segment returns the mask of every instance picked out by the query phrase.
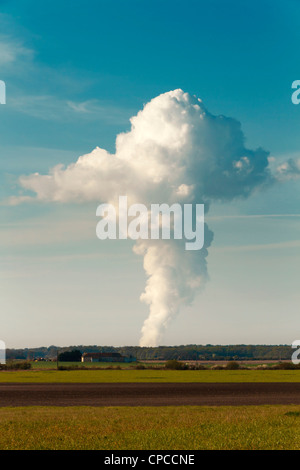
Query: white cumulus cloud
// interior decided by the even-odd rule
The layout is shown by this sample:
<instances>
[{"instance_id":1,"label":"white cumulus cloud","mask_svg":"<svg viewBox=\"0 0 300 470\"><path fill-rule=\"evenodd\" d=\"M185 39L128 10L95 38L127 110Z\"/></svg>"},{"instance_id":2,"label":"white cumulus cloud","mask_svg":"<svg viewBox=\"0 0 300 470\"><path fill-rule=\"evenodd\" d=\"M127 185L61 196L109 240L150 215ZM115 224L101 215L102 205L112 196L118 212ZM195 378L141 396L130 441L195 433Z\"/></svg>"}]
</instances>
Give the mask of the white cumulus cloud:
<instances>
[{"instance_id":1,"label":"white cumulus cloud","mask_svg":"<svg viewBox=\"0 0 300 470\"><path fill-rule=\"evenodd\" d=\"M116 139L116 151L114 155L99 147L66 167L62 165L56 166L46 176L37 173L19 178L23 188L34 193L36 201L81 202L88 201L117 203L119 195L127 195L129 204L138 202L148 204L156 202L163 203L186 202L205 203L207 210L212 201L228 201L238 197L247 197L257 188L266 185L273 180L268 167L268 153L262 149L250 150L245 147L245 140L239 121L223 116L214 116L206 109L201 100L179 89L159 95L152 100L135 116L131 118L131 128L129 132L119 134ZM181 240L138 240L133 250L144 257L144 268L148 277L146 287L140 299L149 305L149 315L142 329L141 346L152 346L160 343L171 318L176 315L182 305L190 303L207 279L206 259L213 235L206 225L204 248L197 252L187 252Z\"/></svg>"}]
</instances>

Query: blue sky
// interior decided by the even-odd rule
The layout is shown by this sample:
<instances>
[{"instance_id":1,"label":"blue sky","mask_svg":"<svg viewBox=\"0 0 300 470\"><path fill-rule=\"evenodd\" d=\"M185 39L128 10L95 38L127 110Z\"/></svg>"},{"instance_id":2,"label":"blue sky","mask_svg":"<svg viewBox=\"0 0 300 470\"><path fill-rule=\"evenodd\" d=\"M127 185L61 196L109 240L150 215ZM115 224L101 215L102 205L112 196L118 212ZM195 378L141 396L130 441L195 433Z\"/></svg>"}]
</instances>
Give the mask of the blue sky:
<instances>
[{"instance_id":1,"label":"blue sky","mask_svg":"<svg viewBox=\"0 0 300 470\"><path fill-rule=\"evenodd\" d=\"M63 2L27 0L1 1L0 12L0 77L7 85L7 104L0 106L1 257L0 314L3 319L1 337L10 347L26 346L82 344L138 344L140 330L148 310L138 299L146 283L141 259L133 255L131 241L101 244L95 237L95 204L24 204L11 206L4 201L21 192L18 177L36 172L45 173L57 163L69 164L98 146L114 152L116 135L130 129L129 119L156 95L179 88L200 98L211 113L234 117L240 121L249 148L264 147L277 162L300 157L300 107L291 104L291 83L300 77L299 43L300 39L300 5L298 1L229 1L109 0ZM290 343L297 338L299 297L300 253L299 180L290 180L283 184L255 194L250 199L215 205L211 209L208 222L215 235L208 259L209 282L204 293L198 295L193 305L184 309L169 327L164 344Z\"/></svg>"}]
</instances>

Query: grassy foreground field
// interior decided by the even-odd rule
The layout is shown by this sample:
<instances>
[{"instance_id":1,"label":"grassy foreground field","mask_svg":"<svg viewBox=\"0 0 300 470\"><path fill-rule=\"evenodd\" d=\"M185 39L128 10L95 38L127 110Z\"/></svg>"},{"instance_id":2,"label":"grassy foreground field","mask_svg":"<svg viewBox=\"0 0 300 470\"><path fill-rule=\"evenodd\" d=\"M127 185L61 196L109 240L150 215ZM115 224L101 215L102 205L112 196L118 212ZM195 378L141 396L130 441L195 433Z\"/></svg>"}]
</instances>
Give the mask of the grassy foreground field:
<instances>
[{"instance_id":1,"label":"grassy foreground field","mask_svg":"<svg viewBox=\"0 0 300 470\"><path fill-rule=\"evenodd\" d=\"M203 370L198 371L188 370L179 371L165 370L91 370L56 370L0 371L0 383L8 382L49 383L88 383L143 382L154 382L158 383L169 382L177 382L181 383L188 382L260 382L300 382L300 370L238 370L234 371L226 370Z\"/></svg>"},{"instance_id":2,"label":"grassy foreground field","mask_svg":"<svg viewBox=\"0 0 300 470\"><path fill-rule=\"evenodd\" d=\"M272 449L277 450L300 449L300 406L249 406L245 407L106 407L95 408L87 407L71 407L67 408L45 407L2 408L0 416L0 449L34 450L85 449L124 450L185 450L208 449Z\"/></svg>"}]
</instances>

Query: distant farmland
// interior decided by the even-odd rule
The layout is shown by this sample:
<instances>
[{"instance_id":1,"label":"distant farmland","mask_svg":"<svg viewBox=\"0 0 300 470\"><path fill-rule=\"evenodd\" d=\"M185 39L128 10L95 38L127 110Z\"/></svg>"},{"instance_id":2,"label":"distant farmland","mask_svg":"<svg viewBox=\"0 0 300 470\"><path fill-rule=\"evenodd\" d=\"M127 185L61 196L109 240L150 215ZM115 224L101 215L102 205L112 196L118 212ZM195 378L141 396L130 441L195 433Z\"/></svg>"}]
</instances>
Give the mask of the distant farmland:
<instances>
[{"instance_id":1,"label":"distant farmland","mask_svg":"<svg viewBox=\"0 0 300 470\"><path fill-rule=\"evenodd\" d=\"M167 346L153 347L155 348L131 346L122 347L100 346L88 346L80 345L78 346L59 347L55 346L36 348L14 349L7 349L7 358L11 360L18 359L23 359L33 360L38 358L55 360L58 353L78 349L81 353L88 352L117 352L127 357L132 356L136 358L140 361L163 361L172 359L189 361L218 361L241 360L276 360L290 360L293 350L290 345L204 345Z\"/></svg>"}]
</instances>

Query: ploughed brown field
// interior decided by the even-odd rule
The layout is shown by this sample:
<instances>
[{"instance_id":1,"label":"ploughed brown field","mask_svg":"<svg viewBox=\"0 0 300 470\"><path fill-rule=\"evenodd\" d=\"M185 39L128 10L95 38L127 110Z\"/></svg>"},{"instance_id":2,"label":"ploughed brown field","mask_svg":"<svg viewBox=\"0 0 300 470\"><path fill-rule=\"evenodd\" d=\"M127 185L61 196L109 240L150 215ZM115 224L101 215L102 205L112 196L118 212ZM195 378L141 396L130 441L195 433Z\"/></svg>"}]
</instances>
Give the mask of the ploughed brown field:
<instances>
[{"instance_id":1,"label":"ploughed brown field","mask_svg":"<svg viewBox=\"0 0 300 470\"><path fill-rule=\"evenodd\" d=\"M158 384L148 383L88 383L84 384L76 383L0 383L0 407L13 406L169 406L189 405L222 406L253 405L300 404L300 383L162 383Z\"/></svg>"}]
</instances>

